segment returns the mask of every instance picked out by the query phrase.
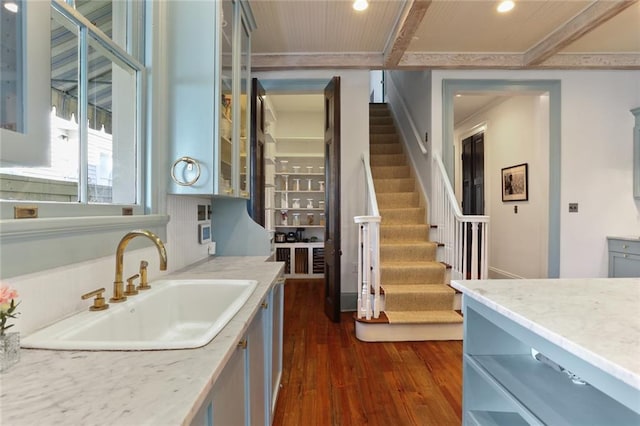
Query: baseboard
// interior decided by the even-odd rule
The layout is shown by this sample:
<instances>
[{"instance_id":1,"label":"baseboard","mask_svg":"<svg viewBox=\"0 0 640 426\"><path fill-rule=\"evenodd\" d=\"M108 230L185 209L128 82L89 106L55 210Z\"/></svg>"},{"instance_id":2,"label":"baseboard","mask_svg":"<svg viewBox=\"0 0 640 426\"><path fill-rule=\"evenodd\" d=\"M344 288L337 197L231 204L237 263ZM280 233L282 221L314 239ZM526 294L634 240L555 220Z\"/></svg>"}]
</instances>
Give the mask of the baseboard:
<instances>
[{"instance_id":1,"label":"baseboard","mask_svg":"<svg viewBox=\"0 0 640 426\"><path fill-rule=\"evenodd\" d=\"M358 293L341 293L341 298L340 302L341 312L353 312L357 310L357 303Z\"/></svg>"},{"instance_id":2,"label":"baseboard","mask_svg":"<svg viewBox=\"0 0 640 426\"><path fill-rule=\"evenodd\" d=\"M488 274L490 279L524 279L526 278L511 273L509 272L498 269L499 268L490 267L489 270L489 274Z\"/></svg>"}]
</instances>

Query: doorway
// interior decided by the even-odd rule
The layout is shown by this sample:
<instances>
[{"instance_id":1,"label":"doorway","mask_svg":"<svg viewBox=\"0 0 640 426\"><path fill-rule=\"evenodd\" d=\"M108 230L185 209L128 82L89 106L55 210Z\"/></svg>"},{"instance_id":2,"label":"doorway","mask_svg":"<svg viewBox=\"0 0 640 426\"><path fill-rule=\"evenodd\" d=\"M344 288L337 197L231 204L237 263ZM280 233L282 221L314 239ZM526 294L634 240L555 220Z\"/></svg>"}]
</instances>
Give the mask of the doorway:
<instances>
[{"instance_id":1,"label":"doorway","mask_svg":"<svg viewBox=\"0 0 640 426\"><path fill-rule=\"evenodd\" d=\"M554 207L554 201L559 191L559 184L554 181L555 166L559 167L559 159L553 157L559 141L554 139L559 129L555 126L560 117L554 116L554 104L556 93L551 90L539 90L535 85L525 90L521 87L510 88L508 84L494 90L470 88L460 89L453 93L454 104L462 100L468 106L484 99L482 107L468 109L466 117L457 110L452 121L454 140L459 141L453 152L457 152L455 165L457 186L456 191L462 201L464 214L489 214L491 223L488 241L489 253L489 278L540 278L553 277L559 267L559 260L554 251L558 243L554 228L558 226L554 219L559 213ZM504 201L501 196L501 169L521 163L529 163L533 185L533 196L523 201ZM478 177L470 177L470 171L462 169L473 167L478 161L474 161L472 147L481 142L482 146L478 151L483 152L485 157L482 180L485 185L484 193L478 198ZM466 167L463 163L465 157L469 158L472 167Z\"/></svg>"},{"instance_id":2,"label":"doorway","mask_svg":"<svg viewBox=\"0 0 640 426\"><path fill-rule=\"evenodd\" d=\"M280 81L276 84L271 80L261 80L266 90L264 98L266 119L271 122L265 123L265 176L266 210L265 227L275 233L276 260L285 262L285 277L299 279L325 277L325 312L332 321L339 321L341 298L340 273L341 240L340 235L340 79L335 77L329 81L324 80L321 90L317 90L318 81L314 80L305 88L304 82L297 80L289 88L286 81Z\"/></svg>"}]
</instances>

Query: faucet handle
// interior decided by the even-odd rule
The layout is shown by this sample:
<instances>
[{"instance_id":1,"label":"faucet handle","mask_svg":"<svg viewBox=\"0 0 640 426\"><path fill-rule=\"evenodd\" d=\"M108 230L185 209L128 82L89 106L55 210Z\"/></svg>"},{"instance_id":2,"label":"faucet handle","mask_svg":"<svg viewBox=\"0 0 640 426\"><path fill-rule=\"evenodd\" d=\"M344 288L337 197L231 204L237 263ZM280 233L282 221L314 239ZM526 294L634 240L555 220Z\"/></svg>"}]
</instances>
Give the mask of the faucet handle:
<instances>
[{"instance_id":1,"label":"faucet handle","mask_svg":"<svg viewBox=\"0 0 640 426\"><path fill-rule=\"evenodd\" d=\"M106 309L109 307L109 304L105 303L105 298L104 300L103 293L105 292L105 288L100 288L87 293L82 295L80 299L85 300L95 296L94 302L92 306L88 309L91 311L98 311Z\"/></svg>"},{"instance_id":2,"label":"faucet handle","mask_svg":"<svg viewBox=\"0 0 640 426\"><path fill-rule=\"evenodd\" d=\"M148 284L147 277L147 272L148 262L144 260L143 259L140 263L140 273L139 271L140 278L140 282L137 288L139 290L146 290L151 288L152 287Z\"/></svg>"},{"instance_id":3,"label":"faucet handle","mask_svg":"<svg viewBox=\"0 0 640 426\"><path fill-rule=\"evenodd\" d=\"M138 290L136 290L135 286L136 285L132 282L139 277L139 273L127 278L127 284L125 292L123 293L127 296L132 296L138 294Z\"/></svg>"}]
</instances>

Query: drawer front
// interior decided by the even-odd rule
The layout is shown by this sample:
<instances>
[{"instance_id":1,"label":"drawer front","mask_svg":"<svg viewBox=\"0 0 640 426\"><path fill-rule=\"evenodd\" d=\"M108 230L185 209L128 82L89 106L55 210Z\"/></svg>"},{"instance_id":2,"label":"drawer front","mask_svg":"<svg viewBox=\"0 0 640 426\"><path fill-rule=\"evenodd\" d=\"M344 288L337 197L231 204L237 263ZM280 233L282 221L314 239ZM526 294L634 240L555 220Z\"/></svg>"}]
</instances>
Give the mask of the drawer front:
<instances>
[{"instance_id":1,"label":"drawer front","mask_svg":"<svg viewBox=\"0 0 640 426\"><path fill-rule=\"evenodd\" d=\"M635 240L611 239L608 240L609 244L609 252L618 252L623 253L640 255L640 240L636 241Z\"/></svg>"}]
</instances>

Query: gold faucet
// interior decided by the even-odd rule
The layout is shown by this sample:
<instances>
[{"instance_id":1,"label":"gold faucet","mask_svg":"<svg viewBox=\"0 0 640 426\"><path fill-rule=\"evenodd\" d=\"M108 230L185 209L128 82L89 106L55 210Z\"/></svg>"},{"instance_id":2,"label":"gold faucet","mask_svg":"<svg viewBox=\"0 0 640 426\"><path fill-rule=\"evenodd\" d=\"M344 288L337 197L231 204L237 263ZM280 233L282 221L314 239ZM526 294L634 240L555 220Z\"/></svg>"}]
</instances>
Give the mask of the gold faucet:
<instances>
[{"instance_id":1,"label":"gold faucet","mask_svg":"<svg viewBox=\"0 0 640 426\"><path fill-rule=\"evenodd\" d=\"M159 237L153 233L147 230L133 230L128 233L122 238L117 247L116 254L116 265L113 295L110 299L110 302L116 303L125 301L127 298L124 294L123 271L123 267L124 251L130 240L138 236L144 236L150 239L155 245L157 247L160 258L160 270L164 271L167 267L167 256L165 246Z\"/></svg>"}]
</instances>

